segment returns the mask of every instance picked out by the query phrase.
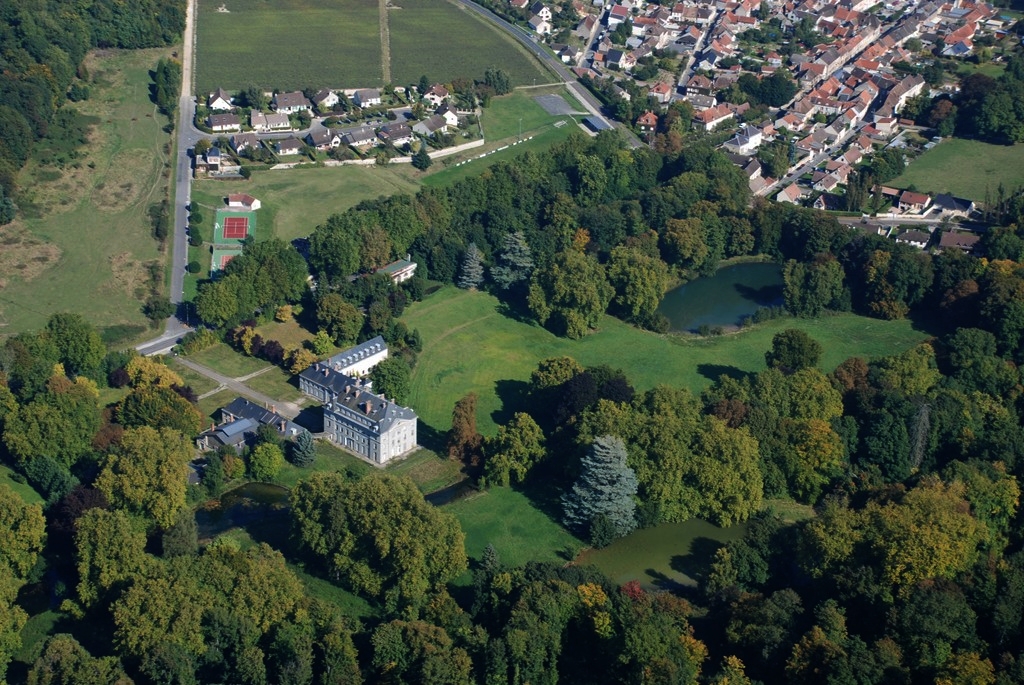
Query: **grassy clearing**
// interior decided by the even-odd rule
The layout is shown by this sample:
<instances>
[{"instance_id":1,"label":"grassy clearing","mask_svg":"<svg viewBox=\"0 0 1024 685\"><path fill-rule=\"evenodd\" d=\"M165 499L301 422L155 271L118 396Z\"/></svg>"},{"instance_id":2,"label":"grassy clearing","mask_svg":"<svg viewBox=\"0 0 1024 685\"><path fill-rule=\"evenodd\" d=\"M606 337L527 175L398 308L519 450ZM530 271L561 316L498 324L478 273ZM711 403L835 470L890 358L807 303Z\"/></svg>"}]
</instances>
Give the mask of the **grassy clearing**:
<instances>
[{"instance_id":1,"label":"grassy clearing","mask_svg":"<svg viewBox=\"0 0 1024 685\"><path fill-rule=\"evenodd\" d=\"M64 169L40 164L38 157L30 160L17 178L21 191L17 199L23 217L0 230L0 332L7 334L42 326L51 312L67 310L80 313L99 327L122 326L130 337L145 335L147 321L140 310L152 284L147 264L156 263L159 288L163 287L164 258L152 236L148 208L166 198L171 166L170 136L161 129L168 122L149 99L149 73L161 56L170 56L170 49L93 53L86 58L85 67L92 76L91 99L75 104L76 109L96 122L87 135L88 142L79 149L80 158L69 160ZM36 148L37 156L47 147L44 143Z\"/></svg>"},{"instance_id":2,"label":"grassy clearing","mask_svg":"<svg viewBox=\"0 0 1024 685\"><path fill-rule=\"evenodd\" d=\"M816 512L812 506L801 504L792 500L780 499L765 500L763 508L772 510L787 523L792 523L816 517Z\"/></svg>"},{"instance_id":3,"label":"grassy clearing","mask_svg":"<svg viewBox=\"0 0 1024 685\"><path fill-rule=\"evenodd\" d=\"M286 322L271 322L257 327L256 332L266 340L275 340L281 343L285 348L302 346L307 341L313 338L313 334L302 327L297 321L293 320Z\"/></svg>"},{"instance_id":4,"label":"grassy clearing","mask_svg":"<svg viewBox=\"0 0 1024 685\"><path fill-rule=\"evenodd\" d=\"M199 410L206 420L215 422L219 422L220 416L218 411L221 407L225 406L239 396L236 392L228 388L225 389L199 401L198 406Z\"/></svg>"},{"instance_id":5,"label":"grassy clearing","mask_svg":"<svg viewBox=\"0 0 1024 685\"><path fill-rule=\"evenodd\" d=\"M538 132L533 132L533 138L515 146L489 155L481 159L476 159L459 166L450 166L442 170L424 177L422 182L425 187L444 187L465 179L478 176L486 169L500 161L508 161L528 151L539 152L544 151L565 140L572 132L580 130L574 125L566 125L558 128L549 126ZM479 149L471 151L473 155L481 154ZM487 147L496 147L496 143Z\"/></svg>"},{"instance_id":6,"label":"grassy clearing","mask_svg":"<svg viewBox=\"0 0 1024 685\"><path fill-rule=\"evenodd\" d=\"M287 463L275 480L275 483L291 488L314 472L333 472L346 473L360 477L371 472L375 469L371 465L323 440L317 440L316 444L316 458L312 466L305 468L299 468Z\"/></svg>"},{"instance_id":7,"label":"grassy clearing","mask_svg":"<svg viewBox=\"0 0 1024 685\"><path fill-rule=\"evenodd\" d=\"M15 472L5 465L0 464L0 485L5 485L9 487L25 502L29 504L41 504L45 501L42 496L26 483L22 483L17 481L12 478Z\"/></svg>"},{"instance_id":8,"label":"grassy clearing","mask_svg":"<svg viewBox=\"0 0 1024 685\"><path fill-rule=\"evenodd\" d=\"M392 78L395 84L414 84L424 73L433 81L449 81L457 77L482 78L487 67L499 66L509 73L514 85L529 85L536 82L542 83L552 78L539 62L512 38L478 16L446 0L396 0L391 3L389 18Z\"/></svg>"},{"instance_id":9,"label":"grassy clearing","mask_svg":"<svg viewBox=\"0 0 1024 685\"><path fill-rule=\"evenodd\" d=\"M554 88L550 90L540 89L518 90L504 96L493 98L489 106L483 110L481 120L486 140L501 140L518 136L520 131L528 133L559 120L571 121L568 116L554 116L547 113L534 99L537 95L548 94L556 94L568 97L564 88Z\"/></svg>"},{"instance_id":10,"label":"grassy clearing","mask_svg":"<svg viewBox=\"0 0 1024 685\"><path fill-rule=\"evenodd\" d=\"M187 386L191 386L196 393L201 395L218 387L217 382L181 364L176 357L171 357L168 361L168 365L176 373L181 376Z\"/></svg>"},{"instance_id":11,"label":"grassy clearing","mask_svg":"<svg viewBox=\"0 0 1024 685\"><path fill-rule=\"evenodd\" d=\"M351 166L257 171L250 180L231 184L231 191L248 193L260 199L268 216L260 215L260 223L265 226L273 226L273 235L286 240L309 235L315 228L333 214L340 213L364 200L401 193L414 193L419 186L412 179L406 164L392 167L363 167ZM193 183L193 199L203 205L211 207L220 206L226 189L222 182L211 180L204 180ZM204 231L212 230L204 224Z\"/></svg>"},{"instance_id":12,"label":"grassy clearing","mask_svg":"<svg viewBox=\"0 0 1024 685\"><path fill-rule=\"evenodd\" d=\"M1024 144L1009 146L995 145L978 141L961 139L947 139L909 164L904 173L890 183L893 187L906 188L912 185L921 192L948 193L977 201L983 201L988 189L993 196L1001 182L1009 190L1024 184Z\"/></svg>"},{"instance_id":13,"label":"grassy clearing","mask_svg":"<svg viewBox=\"0 0 1024 685\"><path fill-rule=\"evenodd\" d=\"M693 587L707 571L717 549L725 543L743 537L746 527L743 523L723 529L697 518L681 523L668 523L637 531L624 538L620 538L607 547L599 550L586 550L575 562L580 565L593 564L620 585L635 579L649 589L671 590L679 586Z\"/></svg>"},{"instance_id":14,"label":"grassy clearing","mask_svg":"<svg viewBox=\"0 0 1024 685\"><path fill-rule=\"evenodd\" d=\"M293 402L300 400L303 396L292 380L293 376L277 366L266 371L245 381L246 385L256 391L282 401Z\"/></svg>"},{"instance_id":15,"label":"grassy clearing","mask_svg":"<svg viewBox=\"0 0 1024 685\"><path fill-rule=\"evenodd\" d=\"M478 560L487 544L493 544L505 566L518 566L530 561L556 561L565 562L572 559L583 544L544 513L536 509L525 494L509 488L493 488L487 491L472 495L445 506L444 509L457 517L465 534L467 555Z\"/></svg>"},{"instance_id":16,"label":"grassy clearing","mask_svg":"<svg viewBox=\"0 0 1024 685\"><path fill-rule=\"evenodd\" d=\"M250 374L270 366L268 362L240 354L224 343L220 343L203 351L188 356L189 360L208 367L231 378L236 378Z\"/></svg>"},{"instance_id":17,"label":"grassy clearing","mask_svg":"<svg viewBox=\"0 0 1024 685\"><path fill-rule=\"evenodd\" d=\"M196 63L196 87L200 94L208 93L219 87L236 90L253 83L265 89L293 90L308 87L372 87L382 84L378 4L375 0L228 0L221 2L200 2L197 16ZM222 4L229 12L218 12Z\"/></svg>"},{"instance_id":18,"label":"grassy clearing","mask_svg":"<svg viewBox=\"0 0 1024 685\"><path fill-rule=\"evenodd\" d=\"M65 615L56 611L48 610L32 616L27 620L20 634L22 646L14 655L14 660L30 665L36 661L42 652L45 642L52 634L57 624Z\"/></svg>"},{"instance_id":19,"label":"grassy clearing","mask_svg":"<svg viewBox=\"0 0 1024 685\"><path fill-rule=\"evenodd\" d=\"M408 477L414 481L419 489L425 493L431 493L458 482L464 478L461 469L461 465L422 447L418 452L387 468L387 472L396 475Z\"/></svg>"},{"instance_id":20,"label":"grassy clearing","mask_svg":"<svg viewBox=\"0 0 1024 685\"><path fill-rule=\"evenodd\" d=\"M570 355L586 366L604 364L623 369L636 388L642 391L663 383L699 391L723 373L749 372L764 369L764 352L770 348L773 335L786 328L801 328L821 343L825 351L820 368L830 370L850 356L875 357L899 352L928 337L906 320L883 321L847 314L815 320L780 319L729 335L705 339L643 332L611 317L603 318L600 329L580 341L558 338L539 326L518 322L500 313L498 300L489 294L447 287L409 308L404 318L409 327L419 329L425 345L413 374L410 402L422 421L437 430L448 430L454 402L471 391L479 394L477 420L482 433L493 434L517 407L530 375L541 359Z\"/></svg>"}]
</instances>

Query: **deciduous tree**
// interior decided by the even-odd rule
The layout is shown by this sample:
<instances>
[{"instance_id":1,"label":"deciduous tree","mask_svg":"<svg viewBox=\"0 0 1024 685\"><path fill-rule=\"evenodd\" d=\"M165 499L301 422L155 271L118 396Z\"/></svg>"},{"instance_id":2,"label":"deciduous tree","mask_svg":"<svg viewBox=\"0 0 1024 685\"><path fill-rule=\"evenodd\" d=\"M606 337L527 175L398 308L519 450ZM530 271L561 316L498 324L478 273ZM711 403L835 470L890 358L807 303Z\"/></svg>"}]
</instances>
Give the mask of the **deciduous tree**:
<instances>
[{"instance_id":1,"label":"deciduous tree","mask_svg":"<svg viewBox=\"0 0 1024 685\"><path fill-rule=\"evenodd\" d=\"M817 366L822 353L822 348L820 344L803 331L798 329L788 329L774 335L772 342L772 349L765 353L766 362L769 367L777 368L790 373L802 369Z\"/></svg>"},{"instance_id":2,"label":"deciduous tree","mask_svg":"<svg viewBox=\"0 0 1024 685\"><path fill-rule=\"evenodd\" d=\"M544 435L540 428L529 414L516 412L507 425L500 426L495 437L486 440L485 449L485 467L488 480L491 484L506 486L513 482L520 483L524 481L528 472L545 454L543 445Z\"/></svg>"},{"instance_id":3,"label":"deciduous tree","mask_svg":"<svg viewBox=\"0 0 1024 685\"><path fill-rule=\"evenodd\" d=\"M264 482L272 482L284 465L284 458L282 450L277 444L263 443L254 448L248 456L248 468L250 477L254 480Z\"/></svg>"},{"instance_id":4,"label":"deciduous tree","mask_svg":"<svg viewBox=\"0 0 1024 685\"><path fill-rule=\"evenodd\" d=\"M397 356L390 356L371 370L374 392L381 395L398 404L403 404L407 401L411 388L410 383L412 370L404 358Z\"/></svg>"}]
</instances>

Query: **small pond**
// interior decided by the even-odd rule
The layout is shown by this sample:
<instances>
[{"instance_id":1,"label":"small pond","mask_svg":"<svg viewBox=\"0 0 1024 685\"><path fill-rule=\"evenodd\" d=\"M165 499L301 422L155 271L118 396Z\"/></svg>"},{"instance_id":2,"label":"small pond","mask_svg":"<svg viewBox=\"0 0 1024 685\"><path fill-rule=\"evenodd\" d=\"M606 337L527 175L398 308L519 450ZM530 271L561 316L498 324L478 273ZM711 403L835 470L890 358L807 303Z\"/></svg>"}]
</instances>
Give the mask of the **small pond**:
<instances>
[{"instance_id":1,"label":"small pond","mask_svg":"<svg viewBox=\"0 0 1024 685\"><path fill-rule=\"evenodd\" d=\"M196 512L198 536L201 541L210 540L234 528L245 528L255 540L269 542L286 535L290 524L289 509L289 492L287 488L265 483L248 483L223 494L220 498L204 503Z\"/></svg>"},{"instance_id":2,"label":"small pond","mask_svg":"<svg viewBox=\"0 0 1024 685\"><path fill-rule=\"evenodd\" d=\"M717 271L715 275L696 279L668 292L657 309L669 319L672 331L696 331L701 325L731 327L740 325L744 318L752 315L761 307L782 305L783 301L783 283L781 266L773 263L745 263L725 267Z\"/></svg>"},{"instance_id":3,"label":"small pond","mask_svg":"<svg viewBox=\"0 0 1024 685\"><path fill-rule=\"evenodd\" d=\"M642 529L616 541L604 549L586 551L575 562L581 565L594 564L619 585L635 579L647 589L673 590L681 587L695 587L698 579L706 573L717 549L727 542L741 538L745 533L746 525L742 524L721 528L703 520L693 519L680 523L666 523L650 528Z\"/></svg>"}]
</instances>

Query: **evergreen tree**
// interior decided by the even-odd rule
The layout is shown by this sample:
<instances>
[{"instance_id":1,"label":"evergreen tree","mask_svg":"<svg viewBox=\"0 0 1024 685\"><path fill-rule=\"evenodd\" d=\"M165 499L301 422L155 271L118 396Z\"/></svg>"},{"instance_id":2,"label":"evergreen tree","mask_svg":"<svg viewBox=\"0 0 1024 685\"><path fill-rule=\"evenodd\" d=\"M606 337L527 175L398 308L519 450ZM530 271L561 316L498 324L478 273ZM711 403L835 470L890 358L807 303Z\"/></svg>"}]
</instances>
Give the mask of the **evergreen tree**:
<instances>
[{"instance_id":1,"label":"evergreen tree","mask_svg":"<svg viewBox=\"0 0 1024 685\"><path fill-rule=\"evenodd\" d=\"M474 242L470 244L466 251L462 264L460 277L458 283L459 288L469 289L478 287L483 279L483 273L482 254Z\"/></svg>"},{"instance_id":2,"label":"evergreen tree","mask_svg":"<svg viewBox=\"0 0 1024 685\"><path fill-rule=\"evenodd\" d=\"M421 171L425 170L431 166L432 160L427 151L427 146L425 142L420 144L418 151L413 155L411 163L413 167Z\"/></svg>"},{"instance_id":3,"label":"evergreen tree","mask_svg":"<svg viewBox=\"0 0 1024 685\"><path fill-rule=\"evenodd\" d=\"M581 474L571 490L563 496L563 520L568 527L580 531L601 533L602 542L609 541L606 531L608 525L612 528L616 537L628 534L635 528L635 499L638 485L635 473L627 464L627 453L623 441L615 436L606 435L596 438L581 463Z\"/></svg>"},{"instance_id":4,"label":"evergreen tree","mask_svg":"<svg viewBox=\"0 0 1024 685\"><path fill-rule=\"evenodd\" d=\"M518 231L506 235L503 241L503 247L497 258L497 264L490 269L490 275L499 288L507 290L518 283L528 281L535 265L530 248L523 233Z\"/></svg>"},{"instance_id":5,"label":"evergreen tree","mask_svg":"<svg viewBox=\"0 0 1024 685\"><path fill-rule=\"evenodd\" d=\"M312 465L315 459L315 453L314 442L311 434L307 432L302 432L297 435L295 440L291 445L290 453L291 461L295 466L302 467L307 467Z\"/></svg>"}]
</instances>

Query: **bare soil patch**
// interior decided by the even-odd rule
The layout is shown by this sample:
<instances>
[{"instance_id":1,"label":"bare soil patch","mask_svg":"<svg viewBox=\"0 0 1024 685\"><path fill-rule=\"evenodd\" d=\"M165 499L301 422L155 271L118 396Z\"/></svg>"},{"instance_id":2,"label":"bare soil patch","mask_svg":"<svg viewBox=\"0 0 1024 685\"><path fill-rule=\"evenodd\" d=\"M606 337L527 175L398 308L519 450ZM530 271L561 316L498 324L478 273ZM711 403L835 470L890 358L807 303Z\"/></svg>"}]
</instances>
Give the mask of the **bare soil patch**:
<instances>
[{"instance_id":1,"label":"bare soil patch","mask_svg":"<svg viewBox=\"0 0 1024 685\"><path fill-rule=\"evenodd\" d=\"M13 277L22 281L31 281L60 259L62 253L59 247L34 236L17 221L0 228L0 289L5 288Z\"/></svg>"}]
</instances>

